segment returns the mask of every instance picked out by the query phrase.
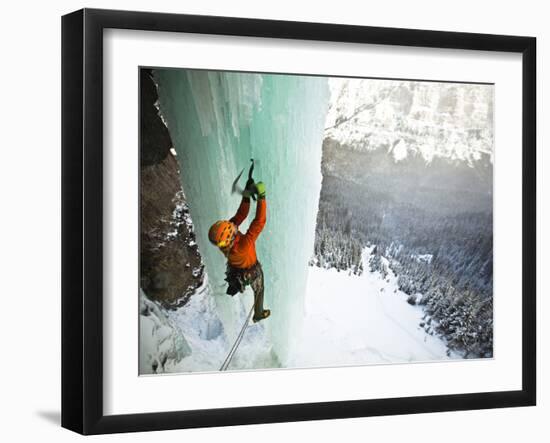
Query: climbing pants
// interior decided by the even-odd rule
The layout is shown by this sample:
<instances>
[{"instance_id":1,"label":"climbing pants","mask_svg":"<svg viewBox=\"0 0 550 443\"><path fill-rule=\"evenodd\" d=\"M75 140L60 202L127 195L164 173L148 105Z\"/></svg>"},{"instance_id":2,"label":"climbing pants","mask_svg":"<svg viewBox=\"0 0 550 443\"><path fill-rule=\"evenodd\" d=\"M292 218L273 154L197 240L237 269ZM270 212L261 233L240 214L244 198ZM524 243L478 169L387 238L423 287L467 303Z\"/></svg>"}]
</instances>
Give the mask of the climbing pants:
<instances>
[{"instance_id":1,"label":"climbing pants","mask_svg":"<svg viewBox=\"0 0 550 443\"><path fill-rule=\"evenodd\" d=\"M229 285L227 291L228 294L233 295L239 292L244 292L246 286L250 285L254 293L254 318L261 318L264 310L263 306L264 296L264 277L262 268L260 263L256 261L256 264L249 268L245 269L235 268L228 265L226 273L226 280Z\"/></svg>"}]
</instances>

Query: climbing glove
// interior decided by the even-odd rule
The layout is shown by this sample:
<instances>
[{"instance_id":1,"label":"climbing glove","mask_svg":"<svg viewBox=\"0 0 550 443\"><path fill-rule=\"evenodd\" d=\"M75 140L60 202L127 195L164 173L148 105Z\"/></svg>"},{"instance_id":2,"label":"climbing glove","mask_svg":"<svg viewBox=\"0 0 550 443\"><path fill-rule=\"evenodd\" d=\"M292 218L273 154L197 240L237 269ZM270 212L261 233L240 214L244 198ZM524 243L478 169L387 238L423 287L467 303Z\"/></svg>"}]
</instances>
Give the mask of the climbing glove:
<instances>
[{"instance_id":1,"label":"climbing glove","mask_svg":"<svg viewBox=\"0 0 550 443\"><path fill-rule=\"evenodd\" d=\"M259 182L255 184L256 191L256 195L257 193L258 198L265 198L266 192L266 188L264 183L263 182Z\"/></svg>"}]
</instances>

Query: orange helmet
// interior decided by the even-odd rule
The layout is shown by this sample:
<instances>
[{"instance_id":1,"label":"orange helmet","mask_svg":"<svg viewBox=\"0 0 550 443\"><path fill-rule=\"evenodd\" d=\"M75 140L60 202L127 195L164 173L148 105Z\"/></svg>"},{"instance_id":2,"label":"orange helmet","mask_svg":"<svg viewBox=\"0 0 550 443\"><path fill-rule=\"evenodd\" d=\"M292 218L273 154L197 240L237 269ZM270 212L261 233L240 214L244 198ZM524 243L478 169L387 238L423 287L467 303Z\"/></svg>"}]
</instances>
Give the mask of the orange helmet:
<instances>
[{"instance_id":1,"label":"orange helmet","mask_svg":"<svg viewBox=\"0 0 550 443\"><path fill-rule=\"evenodd\" d=\"M210 227L208 236L210 241L215 245L220 248L225 248L230 246L237 232L237 227L234 223L225 220L221 220L216 222Z\"/></svg>"}]
</instances>

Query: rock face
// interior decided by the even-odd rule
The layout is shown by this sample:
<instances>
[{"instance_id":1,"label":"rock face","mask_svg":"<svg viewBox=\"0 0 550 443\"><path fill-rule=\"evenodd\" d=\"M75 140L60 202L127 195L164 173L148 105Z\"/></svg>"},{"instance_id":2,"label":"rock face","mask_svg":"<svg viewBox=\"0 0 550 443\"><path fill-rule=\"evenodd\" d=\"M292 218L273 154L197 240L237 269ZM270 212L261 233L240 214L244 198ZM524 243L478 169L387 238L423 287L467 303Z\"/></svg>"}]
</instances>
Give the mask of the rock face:
<instances>
[{"instance_id":1,"label":"rock face","mask_svg":"<svg viewBox=\"0 0 550 443\"><path fill-rule=\"evenodd\" d=\"M178 160L171 152L172 143L168 129L159 115L156 104L158 98L156 86L152 79L150 70L142 69L140 73L140 197L140 280L141 286L149 298L158 301L166 308L173 308L184 305L194 291L204 282L204 268L195 240L195 235L180 180Z\"/></svg>"},{"instance_id":2,"label":"rock face","mask_svg":"<svg viewBox=\"0 0 550 443\"><path fill-rule=\"evenodd\" d=\"M453 213L464 211L484 211L492 206L492 179L493 167L489 153L479 153L479 159L471 163L467 161L442 157L435 157L428 163L420 153L409 153L407 157L400 161L395 161L391 151L384 147L361 150L355 149L328 137L323 141L323 152L322 169L323 175L344 180L352 186L366 187L370 192L386 194L389 201L407 202L431 210L438 207L438 212Z\"/></svg>"}]
</instances>

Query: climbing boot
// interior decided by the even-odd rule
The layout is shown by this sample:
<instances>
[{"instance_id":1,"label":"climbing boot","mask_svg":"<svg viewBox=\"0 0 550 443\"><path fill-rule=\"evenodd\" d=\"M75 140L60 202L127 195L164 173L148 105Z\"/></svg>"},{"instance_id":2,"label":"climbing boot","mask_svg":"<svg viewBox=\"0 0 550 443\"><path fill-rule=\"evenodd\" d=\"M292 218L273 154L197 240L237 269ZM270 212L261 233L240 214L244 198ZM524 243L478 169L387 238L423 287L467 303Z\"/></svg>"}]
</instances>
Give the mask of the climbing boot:
<instances>
[{"instance_id":1,"label":"climbing boot","mask_svg":"<svg viewBox=\"0 0 550 443\"><path fill-rule=\"evenodd\" d=\"M269 317L271 312L270 311L269 309L265 309L264 311L263 309L262 315L259 317L254 317L253 320L254 323L258 322Z\"/></svg>"}]
</instances>

